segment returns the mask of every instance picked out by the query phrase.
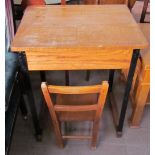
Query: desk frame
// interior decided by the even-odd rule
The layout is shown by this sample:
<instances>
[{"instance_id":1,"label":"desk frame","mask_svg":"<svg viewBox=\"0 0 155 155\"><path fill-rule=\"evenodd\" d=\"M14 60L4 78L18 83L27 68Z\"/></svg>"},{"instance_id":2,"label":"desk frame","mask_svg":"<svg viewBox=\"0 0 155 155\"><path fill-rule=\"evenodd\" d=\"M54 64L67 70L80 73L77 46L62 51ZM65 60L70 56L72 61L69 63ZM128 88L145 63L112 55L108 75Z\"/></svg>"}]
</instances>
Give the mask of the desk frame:
<instances>
[{"instance_id":1,"label":"desk frame","mask_svg":"<svg viewBox=\"0 0 155 155\"><path fill-rule=\"evenodd\" d=\"M109 73L109 90L110 104L112 108L114 122L115 122L117 137L121 137L122 135L123 128L124 122L125 117L128 103L130 91L134 74L136 66L140 51L139 49L135 49L132 54L132 58L130 63L130 67L127 80L126 86L122 103L121 112L119 116L118 118L118 116L117 109L115 109L116 105L113 103L112 98L113 94L112 93L113 81L114 77L114 73L115 69L111 69ZM32 89L28 68L26 56L25 52L20 52L22 53L18 53L19 57L19 62L23 73L25 78L25 86L28 93L28 98L31 106L31 110L33 122L36 134L37 137L41 138L42 132L39 122L35 106L35 102ZM41 81L45 81L46 80L45 73L44 71L40 71L41 79Z\"/></svg>"}]
</instances>

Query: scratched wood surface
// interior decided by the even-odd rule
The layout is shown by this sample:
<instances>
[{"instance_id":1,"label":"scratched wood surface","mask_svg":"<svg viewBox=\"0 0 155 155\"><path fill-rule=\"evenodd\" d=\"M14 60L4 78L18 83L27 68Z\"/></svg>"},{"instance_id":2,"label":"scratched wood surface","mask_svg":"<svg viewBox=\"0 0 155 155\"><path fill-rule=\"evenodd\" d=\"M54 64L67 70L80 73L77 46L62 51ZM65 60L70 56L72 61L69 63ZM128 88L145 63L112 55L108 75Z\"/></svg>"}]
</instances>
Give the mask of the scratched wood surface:
<instances>
[{"instance_id":1,"label":"scratched wood surface","mask_svg":"<svg viewBox=\"0 0 155 155\"><path fill-rule=\"evenodd\" d=\"M25 52L34 50L39 51L50 51L53 49L64 49L68 48L72 49L76 48L83 49L88 48L111 49L127 49L144 48L147 46L147 42L144 36L131 14L126 5L121 5L67 5L65 6L46 6L28 7L25 12L22 21L16 34L11 47L12 51L25 51Z\"/></svg>"}]
</instances>

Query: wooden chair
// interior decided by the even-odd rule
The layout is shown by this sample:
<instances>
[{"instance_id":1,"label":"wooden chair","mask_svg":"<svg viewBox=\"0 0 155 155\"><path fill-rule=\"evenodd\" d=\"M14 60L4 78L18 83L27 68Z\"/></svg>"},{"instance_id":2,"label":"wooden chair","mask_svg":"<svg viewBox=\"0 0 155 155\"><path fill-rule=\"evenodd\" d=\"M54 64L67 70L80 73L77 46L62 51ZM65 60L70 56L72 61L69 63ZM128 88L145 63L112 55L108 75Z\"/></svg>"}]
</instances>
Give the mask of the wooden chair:
<instances>
[{"instance_id":1,"label":"wooden chair","mask_svg":"<svg viewBox=\"0 0 155 155\"><path fill-rule=\"evenodd\" d=\"M150 92L150 44L147 49L141 50L141 54L137 63L136 70L133 79L132 87L130 92L130 96L133 107L133 108L130 120L130 127L139 127L143 112L145 106L149 98ZM148 6L149 0L144 0L144 3L140 21L141 22L139 25L141 29L149 43L150 43L150 26L149 22L145 23L145 16L147 12L147 8ZM122 80L123 78L126 80L128 72L128 70L123 70L122 73Z\"/></svg>"},{"instance_id":2,"label":"wooden chair","mask_svg":"<svg viewBox=\"0 0 155 155\"><path fill-rule=\"evenodd\" d=\"M134 97L132 94L134 100L133 111L132 110L131 121L130 126L133 127L138 127L140 123L141 118L143 113L144 108L146 104L147 99L149 95L150 89L150 48L148 47L149 48L141 51L140 64L138 67L139 68L139 72L138 72L134 88L132 90L136 92ZM150 24L148 24L140 23L139 25L141 29L148 41L149 43L150 41Z\"/></svg>"},{"instance_id":3,"label":"wooden chair","mask_svg":"<svg viewBox=\"0 0 155 155\"><path fill-rule=\"evenodd\" d=\"M138 127L140 124L140 122L143 112L145 106L149 97L150 87L150 48L148 47L147 49L141 50L141 54L136 67L136 71L134 75L132 86L130 94L131 102L133 103L133 107L132 114L130 120L130 127ZM149 43L150 41L150 24L146 23L140 23L139 25L141 29L148 41ZM128 72L128 70L123 70L122 73L123 77L121 78L125 77L124 79L126 80Z\"/></svg>"},{"instance_id":4,"label":"wooden chair","mask_svg":"<svg viewBox=\"0 0 155 155\"><path fill-rule=\"evenodd\" d=\"M64 139L91 139L91 146L94 150L96 148L97 138L98 136L99 124L106 98L108 90L108 82L102 82L102 85L86 86L60 86L48 85L47 83L43 82L41 85L42 91L47 105L50 113L54 128L57 141L60 147L64 147L63 140ZM78 135L80 136L68 135L62 135L61 128L61 122L65 122L66 121L91 121L93 122L92 133L90 136ZM57 95L56 96L56 99L54 103L54 100L49 96L53 94Z\"/></svg>"}]
</instances>

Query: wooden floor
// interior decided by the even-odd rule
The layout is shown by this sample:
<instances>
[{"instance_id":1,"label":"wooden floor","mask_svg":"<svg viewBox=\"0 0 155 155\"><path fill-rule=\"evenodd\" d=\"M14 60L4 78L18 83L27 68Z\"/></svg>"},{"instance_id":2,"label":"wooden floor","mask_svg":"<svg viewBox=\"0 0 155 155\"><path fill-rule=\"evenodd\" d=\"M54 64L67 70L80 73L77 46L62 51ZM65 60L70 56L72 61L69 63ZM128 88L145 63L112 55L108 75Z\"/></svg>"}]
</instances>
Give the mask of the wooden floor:
<instances>
[{"instance_id":1,"label":"wooden floor","mask_svg":"<svg viewBox=\"0 0 155 155\"><path fill-rule=\"evenodd\" d=\"M150 110L148 105L145 109L144 114L141 124L141 127L137 129L130 129L127 122L128 119L131 114L131 106L130 103L127 112L127 116L125 120L124 130L124 134L121 138L117 138L115 132L111 112L108 105L108 100L103 113L102 120L99 133L99 140L96 151L91 151L89 141L74 141L72 140L66 141L66 145L64 149L58 148L55 142L55 139L53 129L48 111L46 107L41 106L41 102L40 98L41 94L39 73L35 72L31 73L31 78L35 95L36 105L38 112L41 113L40 120L41 118L41 124L44 130L43 133L43 138L42 142L36 142L33 135L34 132L30 112L29 114L27 122L22 119L20 111L18 113L11 147L10 151L10 155L115 155L149 155L150 153L149 149L150 145ZM99 84L103 80L108 78L108 71L92 71L90 77L90 81L88 82L85 81L86 71L71 71L70 74L70 85L82 85ZM79 123L67 123L68 128L67 132L71 134L85 133L86 134L90 132L89 128L90 124L89 122ZM57 71L53 72L47 72L47 78L48 82L54 84L63 85L65 82L64 78L65 76L63 71ZM124 89L124 84L118 81L118 72L115 77L114 88L114 94L117 95L117 104L122 102L121 101ZM139 22L142 5L142 2L137 2L132 12L137 22L138 20ZM119 108L120 104L118 104Z\"/></svg>"}]
</instances>

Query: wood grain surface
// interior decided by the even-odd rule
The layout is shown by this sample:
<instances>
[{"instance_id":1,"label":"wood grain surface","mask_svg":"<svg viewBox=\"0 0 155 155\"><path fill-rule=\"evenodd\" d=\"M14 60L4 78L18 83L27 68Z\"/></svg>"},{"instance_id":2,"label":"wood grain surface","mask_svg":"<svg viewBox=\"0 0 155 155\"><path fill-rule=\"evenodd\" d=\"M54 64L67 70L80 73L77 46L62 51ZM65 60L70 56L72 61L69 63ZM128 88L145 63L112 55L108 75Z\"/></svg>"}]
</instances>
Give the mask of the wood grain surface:
<instances>
[{"instance_id":1,"label":"wood grain surface","mask_svg":"<svg viewBox=\"0 0 155 155\"><path fill-rule=\"evenodd\" d=\"M139 25L147 40L149 44L148 48L141 50L142 63L143 67L146 67L144 68L150 70L150 24L146 23L140 23Z\"/></svg>"},{"instance_id":2,"label":"wood grain surface","mask_svg":"<svg viewBox=\"0 0 155 155\"><path fill-rule=\"evenodd\" d=\"M66 5L64 6L31 6L26 9L24 16L17 32L13 41L11 48L12 51L25 51L25 52L34 50L45 51L50 51L60 49L71 49L78 48L83 50L88 48L103 49L139 49L147 47L147 42L143 34L135 21L126 5Z\"/></svg>"},{"instance_id":3,"label":"wood grain surface","mask_svg":"<svg viewBox=\"0 0 155 155\"><path fill-rule=\"evenodd\" d=\"M84 49L86 50L80 49L82 50L76 49L64 49L66 50L56 49L58 50L48 51L44 51L40 52L36 51L27 51L26 53L28 64L29 71L30 70L74 70L95 69L114 69L112 68L119 69L123 68L125 69L129 68L129 66L132 54L132 50L112 50L92 49Z\"/></svg>"}]
</instances>

